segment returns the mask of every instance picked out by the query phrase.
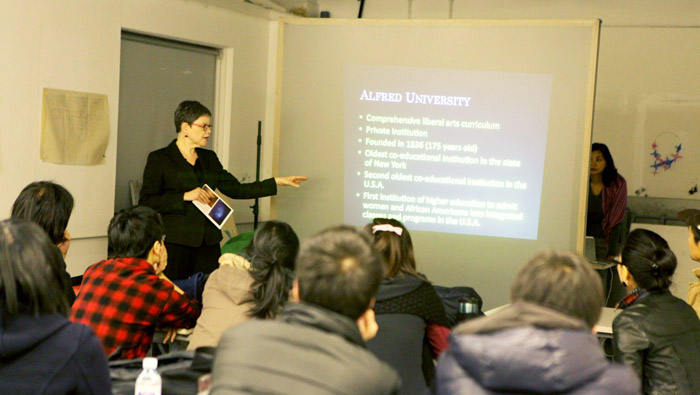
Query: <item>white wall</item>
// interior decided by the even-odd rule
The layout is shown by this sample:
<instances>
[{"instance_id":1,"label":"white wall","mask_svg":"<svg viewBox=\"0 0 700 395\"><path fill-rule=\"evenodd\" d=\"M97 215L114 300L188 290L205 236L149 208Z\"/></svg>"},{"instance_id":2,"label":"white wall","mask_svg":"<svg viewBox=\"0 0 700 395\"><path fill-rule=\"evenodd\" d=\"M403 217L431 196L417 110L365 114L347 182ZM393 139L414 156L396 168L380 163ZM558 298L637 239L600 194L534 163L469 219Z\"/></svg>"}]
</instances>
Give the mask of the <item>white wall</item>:
<instances>
[{"instance_id":1,"label":"white wall","mask_svg":"<svg viewBox=\"0 0 700 395\"><path fill-rule=\"evenodd\" d=\"M700 3L694 0L679 0L671 2L663 0L555 0L453 0L453 18L484 19L528 19L551 18L584 19L601 18L605 24L619 24L623 23L664 25L673 24L696 25L700 14ZM409 0L367 0L363 12L363 18L408 18ZM417 19L443 19L449 16L449 0L413 0L412 5L412 18ZM360 2L356 0L318 0L320 10L330 11L332 18L357 18Z\"/></svg>"},{"instance_id":2,"label":"white wall","mask_svg":"<svg viewBox=\"0 0 700 395\"><path fill-rule=\"evenodd\" d=\"M67 258L68 270L73 275L80 275L87 266L106 256L106 229L113 212L119 90L120 34L125 29L228 49L234 52L232 67L233 78L231 108L216 110L232 112L231 130L217 130L218 133L231 133L231 157L229 168L234 174L254 177L255 155L255 130L258 119L264 119L267 102L268 49L271 13L245 3L227 5L225 1L149 0L1 0L0 11L8 18L0 27L0 47L4 60L0 64L0 118L5 121L0 130L0 182L3 192L0 196L0 218L9 216L11 204L24 186L35 180L50 179L66 186L75 198L75 207L68 229L74 238ZM104 164L93 166L67 166L42 163L39 159L41 92L44 87L107 94L110 108L110 138Z\"/></svg>"},{"instance_id":3,"label":"white wall","mask_svg":"<svg viewBox=\"0 0 700 395\"><path fill-rule=\"evenodd\" d=\"M76 256L82 256L84 243L90 245L89 250L97 249L106 251L106 242L95 242L94 237L106 234L107 222L112 215L111 209L105 209L105 202L114 202L114 186L119 75L120 32L119 23L120 1L61 0L21 1L0 1L0 12L8 17L1 27L3 60L0 64L0 118L6 122L0 129L0 182L3 192L0 196L0 218L9 216L11 204L24 186L33 181L45 179L54 180L69 189L75 198L75 209L68 229L76 240L72 244ZM41 96L43 87L107 94L109 102L110 134L105 163L94 166L73 166L44 163L39 160ZM80 270L71 266L70 270L75 274Z\"/></svg>"}]
</instances>

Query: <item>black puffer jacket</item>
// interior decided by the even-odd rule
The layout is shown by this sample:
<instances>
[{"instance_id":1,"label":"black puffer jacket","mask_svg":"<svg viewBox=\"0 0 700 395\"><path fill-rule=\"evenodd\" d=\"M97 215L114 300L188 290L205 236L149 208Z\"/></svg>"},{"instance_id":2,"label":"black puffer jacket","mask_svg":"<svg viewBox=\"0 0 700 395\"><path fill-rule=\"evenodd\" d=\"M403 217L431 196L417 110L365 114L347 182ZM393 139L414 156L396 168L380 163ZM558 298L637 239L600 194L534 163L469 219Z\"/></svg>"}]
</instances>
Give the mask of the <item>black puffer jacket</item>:
<instances>
[{"instance_id":1,"label":"black puffer jacket","mask_svg":"<svg viewBox=\"0 0 700 395\"><path fill-rule=\"evenodd\" d=\"M673 296L667 291L645 293L616 317L613 323L613 329L616 359L632 367L642 380L644 394L700 394L700 320L694 310L686 302Z\"/></svg>"}]
</instances>

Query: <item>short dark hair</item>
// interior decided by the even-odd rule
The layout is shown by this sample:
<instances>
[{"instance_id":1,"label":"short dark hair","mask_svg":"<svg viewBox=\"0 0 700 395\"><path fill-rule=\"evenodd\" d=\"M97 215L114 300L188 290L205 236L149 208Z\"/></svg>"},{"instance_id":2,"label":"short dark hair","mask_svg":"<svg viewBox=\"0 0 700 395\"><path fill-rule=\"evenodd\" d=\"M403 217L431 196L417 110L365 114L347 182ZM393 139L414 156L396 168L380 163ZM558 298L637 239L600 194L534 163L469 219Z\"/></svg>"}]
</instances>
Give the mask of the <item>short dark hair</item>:
<instances>
[{"instance_id":1,"label":"short dark hair","mask_svg":"<svg viewBox=\"0 0 700 395\"><path fill-rule=\"evenodd\" d=\"M395 219L383 218L375 218L372 222L365 226L364 231L373 241L374 248L384 257L385 269L384 267L385 278L390 279L405 275L423 278L416 270L413 245L410 234L403 224L399 221ZM401 229L401 235L388 231L373 231L375 225L389 225Z\"/></svg>"},{"instance_id":2,"label":"short dark hair","mask_svg":"<svg viewBox=\"0 0 700 395\"><path fill-rule=\"evenodd\" d=\"M603 157L606 162L606 166L602 173L603 184L607 187L610 187L615 180L616 180L618 176L618 172L615 166L613 158L607 145L600 143L593 143L592 145L591 152L597 151L601 152Z\"/></svg>"},{"instance_id":3,"label":"short dark hair","mask_svg":"<svg viewBox=\"0 0 700 395\"><path fill-rule=\"evenodd\" d=\"M297 262L296 278L298 282L299 296L302 301L316 305L356 320L368 309L379 288L383 275L381 257L372 246L367 236L361 232L349 226L337 226L325 230L306 240L302 245Z\"/></svg>"},{"instance_id":4,"label":"short dark hair","mask_svg":"<svg viewBox=\"0 0 700 395\"><path fill-rule=\"evenodd\" d=\"M521 268L511 288L511 298L513 302L520 301L525 301L549 308L582 320L592 327L596 324L600 316L604 298L600 277L596 274L589 263L579 255L565 250L547 250L536 255Z\"/></svg>"},{"instance_id":5,"label":"short dark hair","mask_svg":"<svg viewBox=\"0 0 700 395\"><path fill-rule=\"evenodd\" d=\"M112 258L125 257L133 257L145 259L156 241L162 240L164 234L164 228L160 214L148 207L142 206L138 206L127 209L124 209L116 213L109 223L108 232L109 245L112 250Z\"/></svg>"},{"instance_id":6,"label":"short dark hair","mask_svg":"<svg viewBox=\"0 0 700 395\"><path fill-rule=\"evenodd\" d=\"M181 132L181 126L183 122L191 125L195 121L202 116L211 116L211 112L208 108L197 101L188 100L180 103L174 113L174 121L176 128L176 133Z\"/></svg>"},{"instance_id":7,"label":"short dark hair","mask_svg":"<svg viewBox=\"0 0 700 395\"><path fill-rule=\"evenodd\" d=\"M10 315L27 314L35 316L54 313L68 314L69 308L65 295L67 285L62 278L63 262L60 251L37 224L30 222L11 219L0 222L0 296L3 313Z\"/></svg>"},{"instance_id":8,"label":"short dark hair","mask_svg":"<svg viewBox=\"0 0 700 395\"><path fill-rule=\"evenodd\" d=\"M53 243L57 245L66 241L65 234L68 222L74 206L74 200L71 194L62 186L50 181L40 181L31 183L24 188L14 202L11 211L11 218L15 220L22 220L34 222L42 228L46 232Z\"/></svg>"},{"instance_id":9,"label":"short dark hair","mask_svg":"<svg viewBox=\"0 0 700 395\"><path fill-rule=\"evenodd\" d=\"M677 258L666 241L659 235L651 231L644 229L636 229L629 234L622 252L622 265L626 266L634 278L635 282L642 288L648 290L664 290L669 288L671 284L671 278L677 266Z\"/></svg>"},{"instance_id":10,"label":"short dark hair","mask_svg":"<svg viewBox=\"0 0 700 395\"><path fill-rule=\"evenodd\" d=\"M256 231L252 242L245 251L251 262L249 273L253 279L250 290L250 298L245 301L254 303L249 312L251 316L264 319L275 317L287 299L293 282L293 273L300 243L296 234L290 225L284 222L276 221L267 221Z\"/></svg>"}]
</instances>

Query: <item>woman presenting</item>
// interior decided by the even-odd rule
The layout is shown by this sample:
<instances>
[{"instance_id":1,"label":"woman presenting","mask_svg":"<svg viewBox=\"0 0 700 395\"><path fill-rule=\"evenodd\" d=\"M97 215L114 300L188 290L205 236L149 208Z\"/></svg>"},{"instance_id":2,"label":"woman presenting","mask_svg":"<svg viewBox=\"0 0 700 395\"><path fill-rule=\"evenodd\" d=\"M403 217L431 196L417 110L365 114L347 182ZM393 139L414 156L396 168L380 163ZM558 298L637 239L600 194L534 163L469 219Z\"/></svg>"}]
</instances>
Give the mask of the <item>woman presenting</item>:
<instances>
[{"instance_id":1,"label":"woman presenting","mask_svg":"<svg viewBox=\"0 0 700 395\"><path fill-rule=\"evenodd\" d=\"M213 190L218 189L230 198L247 199L276 195L278 185L297 187L308 178L297 176L270 178L262 181L243 184L225 170L214 152L203 148L212 134L211 111L197 101L184 101L177 108L174 115L177 138L167 146L149 154L144 172L142 189L140 193L139 204L153 208L161 214L165 227L167 248L169 257L165 275L172 280L185 279L197 272L209 273L217 268L222 234L191 202L196 200L207 204L212 197L212 193L202 188L205 183Z\"/></svg>"}]
</instances>

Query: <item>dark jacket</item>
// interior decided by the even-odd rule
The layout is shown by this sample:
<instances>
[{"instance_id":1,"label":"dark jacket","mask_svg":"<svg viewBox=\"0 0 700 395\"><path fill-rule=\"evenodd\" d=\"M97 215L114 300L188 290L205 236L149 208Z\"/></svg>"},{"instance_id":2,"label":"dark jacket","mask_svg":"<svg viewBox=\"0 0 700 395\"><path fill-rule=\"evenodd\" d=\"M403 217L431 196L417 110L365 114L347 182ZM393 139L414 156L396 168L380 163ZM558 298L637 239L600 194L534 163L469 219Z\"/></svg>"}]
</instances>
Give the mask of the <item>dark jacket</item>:
<instances>
[{"instance_id":1,"label":"dark jacket","mask_svg":"<svg viewBox=\"0 0 700 395\"><path fill-rule=\"evenodd\" d=\"M22 315L10 318L4 317L0 331L0 394L111 394L111 385L107 361L99 341L90 328L80 324L71 323L66 317L56 313L34 317Z\"/></svg>"},{"instance_id":2,"label":"dark jacket","mask_svg":"<svg viewBox=\"0 0 700 395\"><path fill-rule=\"evenodd\" d=\"M379 359L387 363L399 372L402 382L401 394L423 394L428 388L428 382L434 377L434 363L429 351L423 353L426 342L426 325L431 322L449 327L442 302L431 284L424 280L410 275L390 280L384 280L379 289L374 308L379 329L376 337L367 342L367 346Z\"/></svg>"},{"instance_id":3,"label":"dark jacket","mask_svg":"<svg viewBox=\"0 0 700 395\"><path fill-rule=\"evenodd\" d=\"M214 364L211 394L254 393L281 394L389 394L398 392L401 380L394 370L380 361L366 350L356 323L349 318L312 305L301 302L287 304L276 320L251 320L235 326L225 332L219 344Z\"/></svg>"},{"instance_id":4,"label":"dark jacket","mask_svg":"<svg viewBox=\"0 0 700 395\"><path fill-rule=\"evenodd\" d=\"M551 393L584 394L639 394L640 382L628 367L608 363L596 338L583 321L547 308L524 302L517 302L492 316L484 317L465 322L453 329L449 349L440 356L437 371L436 388L438 394Z\"/></svg>"},{"instance_id":5,"label":"dark jacket","mask_svg":"<svg viewBox=\"0 0 700 395\"><path fill-rule=\"evenodd\" d=\"M213 190L218 189L226 195L235 199L246 199L276 195L277 189L274 178L258 182L242 184L235 177L225 170L214 152L206 149L197 148L198 161L201 165L203 172L203 183L199 182L193 167L185 160L174 140L168 146L150 153L144 170L143 183L138 204L150 207L161 214L166 232L167 242L193 247L218 244L222 238L221 232L191 202L183 200L184 193L206 184Z\"/></svg>"},{"instance_id":6,"label":"dark jacket","mask_svg":"<svg viewBox=\"0 0 700 395\"><path fill-rule=\"evenodd\" d=\"M613 328L616 359L632 367L642 380L644 392L652 394L700 394L700 320L692 307L666 290L661 292L648 292L643 294L614 319Z\"/></svg>"},{"instance_id":7,"label":"dark jacket","mask_svg":"<svg viewBox=\"0 0 700 395\"><path fill-rule=\"evenodd\" d=\"M59 252L61 259L61 263L63 270L61 274L61 280L64 284L64 294L68 303L68 307L70 308L74 302L76 298L75 292L74 291L72 285L71 275L67 272L66 268L67 268L66 264L61 253ZM55 248L58 249L58 247Z\"/></svg>"}]
</instances>

